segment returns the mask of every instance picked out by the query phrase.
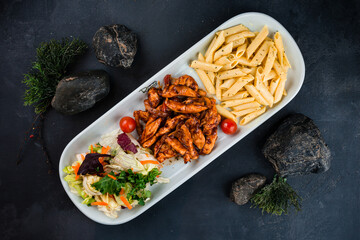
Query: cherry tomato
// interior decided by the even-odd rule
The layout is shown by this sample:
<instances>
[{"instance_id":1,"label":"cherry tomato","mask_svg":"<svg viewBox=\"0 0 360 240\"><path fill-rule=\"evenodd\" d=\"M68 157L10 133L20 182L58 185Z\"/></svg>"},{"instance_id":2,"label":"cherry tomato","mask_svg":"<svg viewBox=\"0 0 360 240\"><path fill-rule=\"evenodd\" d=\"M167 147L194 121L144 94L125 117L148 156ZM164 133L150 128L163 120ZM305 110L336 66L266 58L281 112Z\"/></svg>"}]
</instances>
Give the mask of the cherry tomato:
<instances>
[{"instance_id":1,"label":"cherry tomato","mask_svg":"<svg viewBox=\"0 0 360 240\"><path fill-rule=\"evenodd\" d=\"M126 116L121 119L119 124L122 131L126 133L130 133L130 132L134 131L134 130L136 127L136 123L134 119L130 117Z\"/></svg>"},{"instance_id":2,"label":"cherry tomato","mask_svg":"<svg viewBox=\"0 0 360 240\"><path fill-rule=\"evenodd\" d=\"M233 134L235 133L237 129L237 125L233 120L229 119L224 119L221 123L221 127L222 131L226 134Z\"/></svg>"}]
</instances>

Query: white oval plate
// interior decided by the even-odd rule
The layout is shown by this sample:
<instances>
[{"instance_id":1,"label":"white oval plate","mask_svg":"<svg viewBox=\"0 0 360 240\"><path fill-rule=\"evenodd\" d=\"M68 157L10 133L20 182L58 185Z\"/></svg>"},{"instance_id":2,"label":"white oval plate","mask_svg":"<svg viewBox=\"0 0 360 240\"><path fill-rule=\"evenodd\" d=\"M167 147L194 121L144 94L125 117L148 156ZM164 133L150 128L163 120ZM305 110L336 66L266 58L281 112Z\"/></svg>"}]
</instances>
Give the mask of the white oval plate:
<instances>
[{"instance_id":1,"label":"white oval plate","mask_svg":"<svg viewBox=\"0 0 360 240\"><path fill-rule=\"evenodd\" d=\"M281 109L293 99L300 89L303 83L305 74L305 64L301 53L295 41L286 29L278 22L270 16L260 13L251 12L237 15L221 25L168 65L144 83L80 133L67 145L62 154L59 164L59 173L60 179L65 190L69 197L79 210L91 219L99 223L109 225L115 225L124 223L129 221L140 215L190 178L247 135L272 116ZM241 126L241 131L233 135L226 135L219 130L217 143L210 155L202 156L197 160L185 165L181 160L171 165L162 168L163 176L171 179L169 184L158 184L151 187L152 195L152 199L143 206L138 206L130 210L125 209L119 212L119 217L115 219L108 218L103 212L98 211L96 207L89 207L81 203L82 199L70 192L69 186L64 179L65 173L61 172L63 168L75 161L75 154L87 151L88 146L98 141L102 135L115 129L118 128L119 119L124 116L132 116L134 110L140 109L144 110L143 102L147 95L139 91L148 86L155 81L162 80L166 74L170 74L174 76L179 76L185 74L191 75L198 82L199 86L204 89L203 85L194 70L189 67L190 61L196 58L198 52L204 53L215 33L219 30L228 28L238 24L243 24L253 31L260 31L263 26L267 25L271 34L277 31L281 33L288 58L292 66L288 73L288 79L286 83L287 94L280 103L273 108L268 110L262 115L245 126Z\"/></svg>"}]
</instances>

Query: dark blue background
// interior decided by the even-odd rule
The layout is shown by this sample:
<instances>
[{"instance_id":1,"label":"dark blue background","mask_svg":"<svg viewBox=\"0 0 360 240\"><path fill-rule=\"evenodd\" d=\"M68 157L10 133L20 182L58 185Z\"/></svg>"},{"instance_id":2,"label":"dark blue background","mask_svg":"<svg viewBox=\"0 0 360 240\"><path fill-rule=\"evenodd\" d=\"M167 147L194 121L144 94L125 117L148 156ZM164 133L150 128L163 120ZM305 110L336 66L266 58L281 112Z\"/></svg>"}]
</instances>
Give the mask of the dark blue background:
<instances>
[{"instance_id":1,"label":"dark blue background","mask_svg":"<svg viewBox=\"0 0 360 240\"><path fill-rule=\"evenodd\" d=\"M359 1L199 1L173 1L50 0L46 1L0 1L0 107L1 111L0 218L0 238L45 239L251 239L357 239L360 233L360 125L360 54ZM142 215L128 223L117 226L106 226L95 223L83 215L72 203L61 186L57 173L50 175L39 145L36 139L27 146L21 166L15 166L16 155L24 133L31 124L34 113L32 107L24 107L22 99L24 86L21 82L35 56L35 49L41 41L75 35L90 44L93 35L100 26L115 23L123 23L139 35L139 48L132 68L128 70L109 68L99 63L91 50L74 66L74 70L105 69L111 76L111 92L105 99L90 110L74 116L64 116L52 110L48 112L44 127L45 137L51 158L56 168L63 149L72 138L146 80L226 20L238 14L251 11L263 12L275 18L292 34L303 54L306 66L306 75L304 85L295 99L277 114L199 173ZM292 112L300 112L314 119L333 153L332 168L323 174L289 178L289 182L303 198L303 210L297 214L278 217L264 214L248 205L238 206L229 201L228 194L231 182L248 172L259 172L271 179L274 173L272 167L263 157L260 150L267 136L273 131L280 120Z\"/></svg>"}]
</instances>

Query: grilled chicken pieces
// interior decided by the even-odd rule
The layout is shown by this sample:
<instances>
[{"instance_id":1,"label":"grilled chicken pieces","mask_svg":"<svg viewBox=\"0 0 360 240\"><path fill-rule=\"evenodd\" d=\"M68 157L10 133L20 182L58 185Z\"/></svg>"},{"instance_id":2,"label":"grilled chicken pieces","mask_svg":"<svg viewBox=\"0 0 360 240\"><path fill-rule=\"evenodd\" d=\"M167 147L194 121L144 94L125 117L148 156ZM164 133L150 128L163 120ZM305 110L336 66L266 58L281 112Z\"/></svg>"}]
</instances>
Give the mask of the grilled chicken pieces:
<instances>
[{"instance_id":1,"label":"grilled chicken pieces","mask_svg":"<svg viewBox=\"0 0 360 240\"><path fill-rule=\"evenodd\" d=\"M137 126L136 128L139 135L139 143L144 147L149 148L153 148L155 157L161 162L174 157L179 156L183 157L185 163L189 162L193 159L198 159L200 154L209 154L212 150L215 144L217 137L217 127L221 121L221 117L217 112L214 99L206 97L206 92L198 88L196 81L190 75L184 75L178 78L171 78L171 75L166 75L164 79L164 88L150 88L148 92L148 98L144 102L146 111L135 111L134 115ZM145 124L144 131L142 123Z\"/></svg>"}]
</instances>

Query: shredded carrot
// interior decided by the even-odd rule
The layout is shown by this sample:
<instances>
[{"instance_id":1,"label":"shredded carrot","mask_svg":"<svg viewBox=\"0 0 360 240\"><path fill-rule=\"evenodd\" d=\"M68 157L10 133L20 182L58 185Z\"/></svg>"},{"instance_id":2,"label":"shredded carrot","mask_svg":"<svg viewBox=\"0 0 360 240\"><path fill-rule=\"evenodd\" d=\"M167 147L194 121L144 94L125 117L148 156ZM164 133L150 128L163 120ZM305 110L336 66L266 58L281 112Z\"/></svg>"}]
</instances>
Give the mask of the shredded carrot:
<instances>
[{"instance_id":1,"label":"shredded carrot","mask_svg":"<svg viewBox=\"0 0 360 240\"><path fill-rule=\"evenodd\" d=\"M80 167L80 163L78 161L77 164L74 166L71 167L74 169L74 172L76 176L75 175L75 179L76 181L79 177L79 175L77 174Z\"/></svg>"},{"instance_id":2,"label":"shredded carrot","mask_svg":"<svg viewBox=\"0 0 360 240\"><path fill-rule=\"evenodd\" d=\"M93 205L97 205L106 206L109 204L105 202L94 202L90 204Z\"/></svg>"},{"instance_id":3,"label":"shredded carrot","mask_svg":"<svg viewBox=\"0 0 360 240\"><path fill-rule=\"evenodd\" d=\"M107 176L115 180L116 180L116 177L112 175L108 174Z\"/></svg>"},{"instance_id":4,"label":"shredded carrot","mask_svg":"<svg viewBox=\"0 0 360 240\"><path fill-rule=\"evenodd\" d=\"M141 161L139 162L143 165L148 164L158 164L160 163L154 160L143 160L145 161Z\"/></svg>"},{"instance_id":5,"label":"shredded carrot","mask_svg":"<svg viewBox=\"0 0 360 240\"><path fill-rule=\"evenodd\" d=\"M89 146L91 147L90 152L91 153L93 153L93 145Z\"/></svg>"},{"instance_id":6,"label":"shredded carrot","mask_svg":"<svg viewBox=\"0 0 360 240\"><path fill-rule=\"evenodd\" d=\"M120 192L120 195L123 195L124 193L124 188L122 188Z\"/></svg>"},{"instance_id":7,"label":"shredded carrot","mask_svg":"<svg viewBox=\"0 0 360 240\"><path fill-rule=\"evenodd\" d=\"M108 147L104 148L106 147L102 147L101 152L101 154L107 154L110 149L109 145ZM103 164L104 166L104 157L100 157L99 160L99 162Z\"/></svg>"},{"instance_id":8,"label":"shredded carrot","mask_svg":"<svg viewBox=\"0 0 360 240\"><path fill-rule=\"evenodd\" d=\"M128 209L131 210L132 208L132 207L125 197L121 196L120 197L121 201L125 204Z\"/></svg>"},{"instance_id":9,"label":"shredded carrot","mask_svg":"<svg viewBox=\"0 0 360 240\"><path fill-rule=\"evenodd\" d=\"M82 153L81 156L82 161L84 161L85 157Z\"/></svg>"}]
</instances>

